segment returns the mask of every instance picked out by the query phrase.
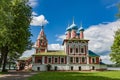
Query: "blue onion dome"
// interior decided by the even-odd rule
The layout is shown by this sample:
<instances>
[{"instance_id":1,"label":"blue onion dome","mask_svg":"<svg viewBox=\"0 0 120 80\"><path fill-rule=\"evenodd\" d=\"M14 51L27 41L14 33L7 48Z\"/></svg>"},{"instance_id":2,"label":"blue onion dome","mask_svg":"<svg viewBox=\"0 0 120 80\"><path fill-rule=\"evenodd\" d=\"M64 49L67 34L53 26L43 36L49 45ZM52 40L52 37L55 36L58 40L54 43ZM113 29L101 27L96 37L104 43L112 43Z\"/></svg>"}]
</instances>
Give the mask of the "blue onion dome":
<instances>
[{"instance_id":1,"label":"blue onion dome","mask_svg":"<svg viewBox=\"0 0 120 80\"><path fill-rule=\"evenodd\" d=\"M72 29L77 30L79 28L76 26L77 25L73 23L70 27Z\"/></svg>"},{"instance_id":2,"label":"blue onion dome","mask_svg":"<svg viewBox=\"0 0 120 80\"><path fill-rule=\"evenodd\" d=\"M80 31L84 31L83 27L81 27L77 30Z\"/></svg>"},{"instance_id":3,"label":"blue onion dome","mask_svg":"<svg viewBox=\"0 0 120 80\"><path fill-rule=\"evenodd\" d=\"M71 27L70 26L66 28L66 31L71 31Z\"/></svg>"},{"instance_id":4,"label":"blue onion dome","mask_svg":"<svg viewBox=\"0 0 120 80\"><path fill-rule=\"evenodd\" d=\"M75 33L78 35L80 35L80 32L78 31Z\"/></svg>"}]
</instances>

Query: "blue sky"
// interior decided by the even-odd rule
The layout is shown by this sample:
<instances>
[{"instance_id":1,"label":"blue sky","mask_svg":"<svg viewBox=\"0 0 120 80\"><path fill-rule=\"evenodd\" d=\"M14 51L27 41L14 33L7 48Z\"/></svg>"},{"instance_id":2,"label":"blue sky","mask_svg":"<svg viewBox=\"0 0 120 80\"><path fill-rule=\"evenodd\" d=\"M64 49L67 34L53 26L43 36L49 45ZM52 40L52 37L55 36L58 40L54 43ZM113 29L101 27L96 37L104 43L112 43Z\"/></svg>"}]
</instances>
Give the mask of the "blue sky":
<instances>
[{"instance_id":1,"label":"blue sky","mask_svg":"<svg viewBox=\"0 0 120 80\"><path fill-rule=\"evenodd\" d=\"M74 16L75 22L79 27L81 22L82 22L83 26L85 29L89 27L91 25L96 25L103 22L109 22L114 21L116 20L115 15L117 12L117 8L115 6L111 6L112 5L117 3L119 1L117 0L35 0L37 3L37 5L33 7L33 11L37 13L39 15L44 15L47 20L50 23L45 26L45 30L47 37L49 40L49 44L56 43L62 43L57 41L56 42L56 37L62 34L64 34L66 29L67 25L72 23L72 19ZM38 28L39 26L37 27L31 27L33 35L32 39L34 43L38 34L40 29ZM110 5L111 7L109 7Z\"/></svg>"},{"instance_id":2,"label":"blue sky","mask_svg":"<svg viewBox=\"0 0 120 80\"><path fill-rule=\"evenodd\" d=\"M85 30L85 38L90 40L89 45L89 49L93 50L93 51L102 56L103 60L107 63L110 63L109 59L110 59L109 55L110 51L110 46L112 45L114 38L113 39L114 32L119 26L120 21L115 17L115 15L118 11L117 7L116 6L120 1L120 0L29 0L30 2L30 4L33 8L33 20L31 23L31 31L33 35L31 38L33 42L35 42L39 33L41 23L45 24L45 26L44 30L47 36L48 41L49 45L48 48L53 49L62 49L61 45L63 40L65 36L64 34L66 30L67 26L72 24L73 17L74 17L75 23L79 28L80 25L82 21L82 25ZM26 51L26 55L30 54L30 52L29 50L27 53ZM31 52L32 53L33 53L33 49Z\"/></svg>"}]
</instances>

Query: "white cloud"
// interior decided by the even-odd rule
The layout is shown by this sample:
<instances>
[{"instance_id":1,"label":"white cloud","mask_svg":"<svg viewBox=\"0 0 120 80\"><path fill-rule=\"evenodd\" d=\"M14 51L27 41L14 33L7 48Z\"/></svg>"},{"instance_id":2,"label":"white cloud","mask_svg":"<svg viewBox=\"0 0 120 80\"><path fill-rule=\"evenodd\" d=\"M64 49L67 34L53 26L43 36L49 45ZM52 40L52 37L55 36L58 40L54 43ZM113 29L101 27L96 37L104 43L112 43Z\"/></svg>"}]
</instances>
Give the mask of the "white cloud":
<instances>
[{"instance_id":1,"label":"white cloud","mask_svg":"<svg viewBox=\"0 0 120 80\"><path fill-rule=\"evenodd\" d=\"M106 55L104 54L109 54L111 45L112 45L114 38L114 31L116 31L119 27L120 29L120 21L118 20L114 22L110 22L105 24L100 24L91 26L86 30L85 31L85 38L90 40L89 43L89 49L99 54Z\"/></svg>"},{"instance_id":2,"label":"white cloud","mask_svg":"<svg viewBox=\"0 0 120 80\"><path fill-rule=\"evenodd\" d=\"M31 25L34 26L40 26L48 24L48 22L45 18L44 15L39 15L41 16L32 16L32 18Z\"/></svg>"},{"instance_id":3,"label":"white cloud","mask_svg":"<svg viewBox=\"0 0 120 80\"><path fill-rule=\"evenodd\" d=\"M32 7L33 7L37 6L38 2L38 0L29 0L28 4Z\"/></svg>"},{"instance_id":4,"label":"white cloud","mask_svg":"<svg viewBox=\"0 0 120 80\"><path fill-rule=\"evenodd\" d=\"M56 42L57 41L62 41L67 37L64 35L59 35L61 36L56 36L57 38Z\"/></svg>"},{"instance_id":5,"label":"white cloud","mask_svg":"<svg viewBox=\"0 0 120 80\"><path fill-rule=\"evenodd\" d=\"M101 61L107 64L115 64L111 61L110 60L110 56L108 55L103 55L105 56L101 56L99 57L103 60Z\"/></svg>"},{"instance_id":6,"label":"white cloud","mask_svg":"<svg viewBox=\"0 0 120 80\"><path fill-rule=\"evenodd\" d=\"M59 44L49 44L48 46L48 50L63 50L63 46Z\"/></svg>"},{"instance_id":7,"label":"white cloud","mask_svg":"<svg viewBox=\"0 0 120 80\"><path fill-rule=\"evenodd\" d=\"M105 7L107 8L110 9L108 8L112 8L116 6L117 6L118 3L114 3Z\"/></svg>"},{"instance_id":8,"label":"white cloud","mask_svg":"<svg viewBox=\"0 0 120 80\"><path fill-rule=\"evenodd\" d=\"M110 22L105 22L101 24L95 25L90 26L89 28L85 30L84 34L85 38L86 39L90 40L89 43L89 50L91 50L100 55L104 55L109 54L111 45L113 44L114 37L114 33L119 27L120 29L120 20L116 20L118 21ZM57 41L63 41L65 39L65 35L61 35L56 37L58 38Z\"/></svg>"},{"instance_id":9,"label":"white cloud","mask_svg":"<svg viewBox=\"0 0 120 80\"><path fill-rule=\"evenodd\" d=\"M36 12L32 12L32 16L37 16L38 14Z\"/></svg>"}]
</instances>

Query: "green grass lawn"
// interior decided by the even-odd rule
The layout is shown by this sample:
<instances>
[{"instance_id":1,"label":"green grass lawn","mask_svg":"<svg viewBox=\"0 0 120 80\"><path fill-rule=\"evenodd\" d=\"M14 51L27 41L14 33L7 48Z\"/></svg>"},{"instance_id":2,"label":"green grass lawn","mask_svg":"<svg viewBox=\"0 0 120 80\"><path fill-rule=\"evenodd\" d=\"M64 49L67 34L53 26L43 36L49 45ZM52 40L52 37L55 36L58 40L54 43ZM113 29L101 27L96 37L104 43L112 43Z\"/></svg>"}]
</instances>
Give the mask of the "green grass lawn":
<instances>
[{"instance_id":1,"label":"green grass lawn","mask_svg":"<svg viewBox=\"0 0 120 80\"><path fill-rule=\"evenodd\" d=\"M37 74L27 79L30 80L120 80L120 71L103 71L99 72L40 72Z\"/></svg>"}]
</instances>

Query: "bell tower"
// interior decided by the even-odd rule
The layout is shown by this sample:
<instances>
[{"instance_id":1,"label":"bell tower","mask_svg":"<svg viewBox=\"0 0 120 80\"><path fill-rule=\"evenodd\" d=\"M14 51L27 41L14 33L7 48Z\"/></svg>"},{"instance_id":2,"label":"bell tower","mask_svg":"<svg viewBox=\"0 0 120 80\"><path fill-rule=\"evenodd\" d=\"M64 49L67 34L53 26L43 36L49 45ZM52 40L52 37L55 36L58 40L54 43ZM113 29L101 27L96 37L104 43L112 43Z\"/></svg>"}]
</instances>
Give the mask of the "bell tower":
<instances>
[{"instance_id":1,"label":"bell tower","mask_svg":"<svg viewBox=\"0 0 120 80\"><path fill-rule=\"evenodd\" d=\"M42 25L41 30L38 36L36 43L36 48L35 46L36 50L36 53L46 52L47 51L47 47L48 43L46 36L44 32L44 25L43 27Z\"/></svg>"}]
</instances>

